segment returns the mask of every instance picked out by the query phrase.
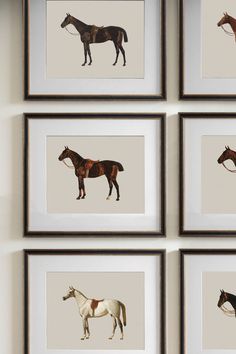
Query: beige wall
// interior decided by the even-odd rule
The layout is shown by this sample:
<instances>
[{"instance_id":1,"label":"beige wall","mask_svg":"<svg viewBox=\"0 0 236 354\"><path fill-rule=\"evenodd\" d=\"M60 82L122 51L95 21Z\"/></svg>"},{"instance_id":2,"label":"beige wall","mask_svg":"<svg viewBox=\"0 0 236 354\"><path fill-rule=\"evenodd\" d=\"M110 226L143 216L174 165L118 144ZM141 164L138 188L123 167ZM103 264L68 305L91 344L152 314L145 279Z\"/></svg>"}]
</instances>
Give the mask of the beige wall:
<instances>
[{"instance_id":1,"label":"beige wall","mask_svg":"<svg viewBox=\"0 0 236 354\"><path fill-rule=\"evenodd\" d=\"M236 239L230 238L205 239L201 238L190 239L178 237L178 131L177 111L236 111L236 102L206 102L178 101L178 65L177 0L167 0L167 22L168 58L167 62L168 76L168 101L164 102L129 101L119 102L90 101L56 102L23 102L23 69L21 0L0 0L0 6L1 45L0 68L0 155L1 166L0 179L0 258L1 280L0 305L0 353L7 354L23 354L23 267L22 248L142 248L146 247L167 248L168 269L167 273L168 285L168 354L178 354L179 342L179 289L178 278L179 274L177 249L181 247L206 248L210 247L221 248L236 248ZM168 208L167 240L163 239L122 238L112 239L104 238L56 239L22 239L23 217L23 159L22 112L69 112L120 112L124 111L133 112L167 112L168 143L167 156L167 194Z\"/></svg>"}]
</instances>

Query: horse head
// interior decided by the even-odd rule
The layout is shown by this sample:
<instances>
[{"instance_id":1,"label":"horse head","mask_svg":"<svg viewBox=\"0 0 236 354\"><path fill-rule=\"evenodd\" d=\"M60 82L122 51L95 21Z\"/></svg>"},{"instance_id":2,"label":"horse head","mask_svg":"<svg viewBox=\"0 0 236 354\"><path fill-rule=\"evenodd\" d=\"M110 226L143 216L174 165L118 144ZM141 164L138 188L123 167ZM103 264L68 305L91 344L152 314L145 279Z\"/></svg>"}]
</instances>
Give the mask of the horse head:
<instances>
[{"instance_id":1,"label":"horse head","mask_svg":"<svg viewBox=\"0 0 236 354\"><path fill-rule=\"evenodd\" d=\"M218 28L219 27L225 24L229 23L229 17L230 17L227 12L224 12L223 15L224 15L221 19L217 24Z\"/></svg>"},{"instance_id":2,"label":"horse head","mask_svg":"<svg viewBox=\"0 0 236 354\"><path fill-rule=\"evenodd\" d=\"M75 297L75 288L74 290L73 286L69 286L69 288L68 293L64 296L63 297L63 301L64 301L72 297Z\"/></svg>"},{"instance_id":3,"label":"horse head","mask_svg":"<svg viewBox=\"0 0 236 354\"><path fill-rule=\"evenodd\" d=\"M66 13L66 16L64 20L61 24L61 28L63 28L67 26L67 25L71 23L72 16L68 13Z\"/></svg>"},{"instance_id":4,"label":"horse head","mask_svg":"<svg viewBox=\"0 0 236 354\"><path fill-rule=\"evenodd\" d=\"M229 159L233 160L233 163L235 159L235 155L236 155L234 151L230 149L230 147L229 146L225 146L225 150L218 159L217 161L220 165L221 164L225 161Z\"/></svg>"},{"instance_id":5,"label":"horse head","mask_svg":"<svg viewBox=\"0 0 236 354\"><path fill-rule=\"evenodd\" d=\"M65 148L58 158L59 161L65 160L64 159L69 157L70 153L70 148L69 150L68 146L65 146Z\"/></svg>"},{"instance_id":6,"label":"horse head","mask_svg":"<svg viewBox=\"0 0 236 354\"><path fill-rule=\"evenodd\" d=\"M221 292L217 306L220 308L227 300L228 302L228 300L227 294L223 289L219 291Z\"/></svg>"}]
</instances>

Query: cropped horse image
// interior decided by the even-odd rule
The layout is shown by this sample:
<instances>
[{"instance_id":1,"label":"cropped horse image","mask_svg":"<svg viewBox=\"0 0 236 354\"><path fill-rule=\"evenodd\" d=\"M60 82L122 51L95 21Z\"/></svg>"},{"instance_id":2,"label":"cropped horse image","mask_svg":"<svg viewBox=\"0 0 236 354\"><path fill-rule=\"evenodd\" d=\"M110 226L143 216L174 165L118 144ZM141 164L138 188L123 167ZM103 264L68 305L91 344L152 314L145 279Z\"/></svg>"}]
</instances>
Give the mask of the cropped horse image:
<instances>
[{"instance_id":1,"label":"cropped horse image","mask_svg":"<svg viewBox=\"0 0 236 354\"><path fill-rule=\"evenodd\" d=\"M217 306L228 316L232 316L236 317L236 296L230 293L226 292L222 289L221 291L220 289L220 295L219 300ZM233 310L228 309L223 305L227 302L229 302L231 305L233 309Z\"/></svg>"},{"instance_id":2,"label":"cropped horse image","mask_svg":"<svg viewBox=\"0 0 236 354\"><path fill-rule=\"evenodd\" d=\"M73 25L79 34L84 47L84 58L85 56L84 63L81 65L84 66L87 64L87 56L89 56L89 61L88 65L92 65L92 57L90 48L90 44L96 43L103 43L107 41L112 41L114 45L116 53L116 58L113 64L115 66L118 61L120 51L123 56L123 66L126 66L126 58L125 51L122 45L123 40L128 43L128 37L125 29L116 26L100 27L94 25L90 25L86 24L68 13L67 12L65 20L61 24L61 28L66 28L69 24Z\"/></svg>"},{"instance_id":3,"label":"cropped horse image","mask_svg":"<svg viewBox=\"0 0 236 354\"><path fill-rule=\"evenodd\" d=\"M89 339L90 335L89 325L88 320L90 318L97 318L109 315L112 317L113 323L113 330L111 336L109 337L110 341L114 337L116 329L118 323L120 329L121 335L120 339L123 340L124 337L123 326L126 326L126 308L124 304L120 301L115 299L104 299L100 300L90 299L83 294L83 293L71 286L70 286L67 294L63 298L64 301L70 298L74 298L79 308L79 313L82 318L84 333L80 340ZM122 312L123 324L120 318Z\"/></svg>"},{"instance_id":4,"label":"cropped horse image","mask_svg":"<svg viewBox=\"0 0 236 354\"><path fill-rule=\"evenodd\" d=\"M236 43L236 19L228 14L227 12L224 12L223 16L224 15L221 19L217 24L217 26L222 28L226 34L230 36L234 36ZM232 30L232 32L229 31L224 28L224 26L225 24L229 24Z\"/></svg>"},{"instance_id":5,"label":"cropped horse image","mask_svg":"<svg viewBox=\"0 0 236 354\"><path fill-rule=\"evenodd\" d=\"M112 160L94 161L90 159L85 159L76 152L69 149L67 145L65 148L58 158L60 162L63 161L66 166L70 168L74 169L75 174L78 179L79 195L76 199L84 199L86 195L85 189L84 178L94 178L102 176L106 176L108 182L109 188L109 193L107 199L108 201L112 194L113 184L116 188L117 196L116 201L120 201L120 195L119 186L116 179L119 171L125 171L121 163ZM67 158L70 159L72 163L72 166L67 165L67 163L63 160Z\"/></svg>"},{"instance_id":6,"label":"cropped horse image","mask_svg":"<svg viewBox=\"0 0 236 354\"><path fill-rule=\"evenodd\" d=\"M231 150L229 146L225 146L225 150L224 151L220 156L217 161L218 163L223 165L225 169L229 171L229 172L236 173L236 169L233 170L228 168L225 164L226 159L227 160L231 160L234 164L235 168L236 166L236 151L232 150Z\"/></svg>"}]
</instances>

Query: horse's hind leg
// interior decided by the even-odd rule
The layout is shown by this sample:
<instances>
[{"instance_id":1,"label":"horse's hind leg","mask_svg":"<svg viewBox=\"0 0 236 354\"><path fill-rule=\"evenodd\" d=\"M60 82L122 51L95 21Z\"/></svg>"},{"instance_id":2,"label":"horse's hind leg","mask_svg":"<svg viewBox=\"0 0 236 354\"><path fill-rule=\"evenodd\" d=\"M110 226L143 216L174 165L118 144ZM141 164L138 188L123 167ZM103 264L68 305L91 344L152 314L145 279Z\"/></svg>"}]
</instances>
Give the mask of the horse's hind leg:
<instances>
[{"instance_id":1,"label":"horse's hind leg","mask_svg":"<svg viewBox=\"0 0 236 354\"><path fill-rule=\"evenodd\" d=\"M111 316L113 320L113 329L112 334L109 338L110 340L113 339L117 325L117 323L116 319L112 314Z\"/></svg>"},{"instance_id":2,"label":"horse's hind leg","mask_svg":"<svg viewBox=\"0 0 236 354\"><path fill-rule=\"evenodd\" d=\"M120 319L120 318L117 317L117 319L121 333L121 336L120 338L122 341L124 336L123 331L123 325Z\"/></svg>"},{"instance_id":3,"label":"horse's hind leg","mask_svg":"<svg viewBox=\"0 0 236 354\"><path fill-rule=\"evenodd\" d=\"M126 60L125 51L121 43L119 46L119 47L122 53L124 62L123 65L124 66L126 66Z\"/></svg>"},{"instance_id":4,"label":"horse's hind leg","mask_svg":"<svg viewBox=\"0 0 236 354\"><path fill-rule=\"evenodd\" d=\"M111 179L107 177L108 182L109 186L109 193L107 198L105 199L109 200L112 193L113 185L112 180Z\"/></svg>"},{"instance_id":5,"label":"horse's hind leg","mask_svg":"<svg viewBox=\"0 0 236 354\"><path fill-rule=\"evenodd\" d=\"M120 199L119 186L116 180L113 180L113 185L114 183L117 193L117 197L116 201L119 201Z\"/></svg>"},{"instance_id":6,"label":"horse's hind leg","mask_svg":"<svg viewBox=\"0 0 236 354\"><path fill-rule=\"evenodd\" d=\"M83 318L83 326L84 334L81 338L81 340L84 340L86 337L87 324L86 326L87 319Z\"/></svg>"},{"instance_id":7,"label":"horse's hind leg","mask_svg":"<svg viewBox=\"0 0 236 354\"><path fill-rule=\"evenodd\" d=\"M113 42L115 47L116 53L116 59L114 63L113 62L114 67L117 63L119 55L119 49L118 45L114 42Z\"/></svg>"}]
</instances>

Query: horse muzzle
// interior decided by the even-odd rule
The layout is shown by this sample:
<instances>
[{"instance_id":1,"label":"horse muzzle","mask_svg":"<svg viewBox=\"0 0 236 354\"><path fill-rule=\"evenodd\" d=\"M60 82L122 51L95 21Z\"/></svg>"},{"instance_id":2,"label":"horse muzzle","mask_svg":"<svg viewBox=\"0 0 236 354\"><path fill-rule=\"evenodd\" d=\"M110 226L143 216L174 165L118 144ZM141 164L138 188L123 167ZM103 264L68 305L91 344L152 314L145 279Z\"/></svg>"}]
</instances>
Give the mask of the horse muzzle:
<instances>
[{"instance_id":1,"label":"horse muzzle","mask_svg":"<svg viewBox=\"0 0 236 354\"><path fill-rule=\"evenodd\" d=\"M63 296L62 300L63 298L63 302L64 301L68 298L64 296Z\"/></svg>"}]
</instances>

